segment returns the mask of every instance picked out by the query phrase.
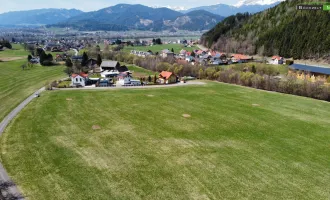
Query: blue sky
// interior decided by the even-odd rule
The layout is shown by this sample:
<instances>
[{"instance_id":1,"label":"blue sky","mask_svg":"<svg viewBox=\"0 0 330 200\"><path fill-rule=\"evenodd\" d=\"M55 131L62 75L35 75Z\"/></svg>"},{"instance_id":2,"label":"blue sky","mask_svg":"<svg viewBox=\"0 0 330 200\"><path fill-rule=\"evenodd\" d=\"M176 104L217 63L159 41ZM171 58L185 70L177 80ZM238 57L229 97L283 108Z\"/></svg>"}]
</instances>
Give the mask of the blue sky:
<instances>
[{"instance_id":1,"label":"blue sky","mask_svg":"<svg viewBox=\"0 0 330 200\"><path fill-rule=\"evenodd\" d=\"M22 10L26 10L42 8L74 8L79 9L85 11L91 11L96 10L110 6L120 3L139 4L150 6L178 6L188 8L207 5L212 5L220 3L232 5L236 4L240 0L186 0L182 1L174 0L56 0L52 1L42 0L1 0L0 13L12 11Z\"/></svg>"}]
</instances>

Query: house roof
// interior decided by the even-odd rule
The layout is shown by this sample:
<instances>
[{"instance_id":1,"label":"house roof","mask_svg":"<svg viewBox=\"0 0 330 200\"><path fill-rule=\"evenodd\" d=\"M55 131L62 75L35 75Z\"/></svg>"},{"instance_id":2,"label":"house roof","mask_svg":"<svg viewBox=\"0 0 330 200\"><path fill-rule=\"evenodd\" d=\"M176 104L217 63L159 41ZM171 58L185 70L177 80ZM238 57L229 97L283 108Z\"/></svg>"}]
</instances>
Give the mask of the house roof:
<instances>
[{"instance_id":1,"label":"house roof","mask_svg":"<svg viewBox=\"0 0 330 200\"><path fill-rule=\"evenodd\" d=\"M246 60L250 59L250 57L242 54L233 54L232 57L233 57L240 60Z\"/></svg>"},{"instance_id":2,"label":"house roof","mask_svg":"<svg viewBox=\"0 0 330 200\"><path fill-rule=\"evenodd\" d=\"M330 68L322 67L313 66L307 65L297 64L293 64L288 67L291 69L298 70L314 73L322 74L326 75L330 75Z\"/></svg>"},{"instance_id":3,"label":"house roof","mask_svg":"<svg viewBox=\"0 0 330 200\"><path fill-rule=\"evenodd\" d=\"M89 75L82 72L79 74L72 74L71 77L76 78L74 77L80 76L85 78L89 77L87 76Z\"/></svg>"},{"instance_id":4,"label":"house roof","mask_svg":"<svg viewBox=\"0 0 330 200\"><path fill-rule=\"evenodd\" d=\"M162 71L159 76L163 78L169 79L172 75L175 75L171 72L166 71Z\"/></svg>"},{"instance_id":5,"label":"house roof","mask_svg":"<svg viewBox=\"0 0 330 200\"><path fill-rule=\"evenodd\" d=\"M101 67L109 67L116 68L116 67L118 64L118 62L116 61L102 61L100 68Z\"/></svg>"},{"instance_id":6,"label":"house roof","mask_svg":"<svg viewBox=\"0 0 330 200\"><path fill-rule=\"evenodd\" d=\"M281 60L283 58L279 56L274 56L273 55L272 60L278 59L276 60Z\"/></svg>"}]
</instances>

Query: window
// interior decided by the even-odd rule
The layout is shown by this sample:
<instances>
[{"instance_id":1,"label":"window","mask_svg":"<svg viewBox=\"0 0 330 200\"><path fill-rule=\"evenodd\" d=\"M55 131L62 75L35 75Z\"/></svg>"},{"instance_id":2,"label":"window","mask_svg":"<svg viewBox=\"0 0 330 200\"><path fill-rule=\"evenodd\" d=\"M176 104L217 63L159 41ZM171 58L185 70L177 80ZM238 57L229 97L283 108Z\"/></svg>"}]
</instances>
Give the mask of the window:
<instances>
[{"instance_id":1,"label":"window","mask_svg":"<svg viewBox=\"0 0 330 200\"><path fill-rule=\"evenodd\" d=\"M80 78L80 82L82 82L82 78Z\"/></svg>"},{"instance_id":2,"label":"window","mask_svg":"<svg viewBox=\"0 0 330 200\"><path fill-rule=\"evenodd\" d=\"M78 78L76 78L76 82L78 82Z\"/></svg>"}]
</instances>

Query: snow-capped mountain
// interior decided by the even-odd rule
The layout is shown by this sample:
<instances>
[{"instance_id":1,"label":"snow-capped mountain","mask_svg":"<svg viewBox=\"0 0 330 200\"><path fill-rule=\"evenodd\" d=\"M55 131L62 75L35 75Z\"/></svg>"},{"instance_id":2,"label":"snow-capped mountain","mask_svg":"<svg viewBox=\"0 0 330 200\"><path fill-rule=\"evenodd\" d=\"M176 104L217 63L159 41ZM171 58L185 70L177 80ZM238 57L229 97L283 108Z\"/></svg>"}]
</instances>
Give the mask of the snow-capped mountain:
<instances>
[{"instance_id":1,"label":"snow-capped mountain","mask_svg":"<svg viewBox=\"0 0 330 200\"><path fill-rule=\"evenodd\" d=\"M238 13L243 13L248 12L253 14L267 9L275 6L285 0L241 0L240 2L235 5L217 4L218 5L205 6L197 7L182 11L180 12L187 13L196 10L203 10L222 16L227 17L231 15L234 15Z\"/></svg>"},{"instance_id":2,"label":"snow-capped mountain","mask_svg":"<svg viewBox=\"0 0 330 200\"><path fill-rule=\"evenodd\" d=\"M239 1L237 4L233 5L236 7L240 7L246 5L244 6L251 5L269 5L277 3L284 1L286 0L243 0Z\"/></svg>"},{"instance_id":3,"label":"snow-capped mountain","mask_svg":"<svg viewBox=\"0 0 330 200\"><path fill-rule=\"evenodd\" d=\"M164 7L172 10L179 11L183 11L187 9L183 6L168 6L170 5L164 6L159 6L155 5L157 6L150 6L153 8L164 8Z\"/></svg>"}]
</instances>

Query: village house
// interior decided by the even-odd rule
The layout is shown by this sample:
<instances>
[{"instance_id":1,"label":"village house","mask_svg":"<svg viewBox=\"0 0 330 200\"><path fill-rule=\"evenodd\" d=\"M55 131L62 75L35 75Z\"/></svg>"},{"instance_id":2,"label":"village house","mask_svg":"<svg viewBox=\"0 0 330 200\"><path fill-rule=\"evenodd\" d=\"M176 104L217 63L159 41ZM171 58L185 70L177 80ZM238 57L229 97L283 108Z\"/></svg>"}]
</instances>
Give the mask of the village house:
<instances>
[{"instance_id":1,"label":"village house","mask_svg":"<svg viewBox=\"0 0 330 200\"><path fill-rule=\"evenodd\" d=\"M284 58L279 56L273 56L271 59L270 65L271 64L277 65L284 64Z\"/></svg>"},{"instance_id":2,"label":"village house","mask_svg":"<svg viewBox=\"0 0 330 200\"><path fill-rule=\"evenodd\" d=\"M164 58L174 58L174 53L167 49L163 50L162 49L161 56Z\"/></svg>"},{"instance_id":3,"label":"village house","mask_svg":"<svg viewBox=\"0 0 330 200\"><path fill-rule=\"evenodd\" d=\"M252 59L251 57L241 54L233 54L231 57L232 64L233 63L245 63Z\"/></svg>"},{"instance_id":4,"label":"village house","mask_svg":"<svg viewBox=\"0 0 330 200\"><path fill-rule=\"evenodd\" d=\"M101 65L100 67L102 72L108 70L108 71L115 70L118 68L120 68L120 63L116 61L102 61Z\"/></svg>"},{"instance_id":5,"label":"village house","mask_svg":"<svg viewBox=\"0 0 330 200\"><path fill-rule=\"evenodd\" d=\"M78 86L84 87L86 86L86 82L88 78L88 74L82 73L78 74L72 74L71 77L71 85L73 86L80 87Z\"/></svg>"},{"instance_id":6,"label":"village house","mask_svg":"<svg viewBox=\"0 0 330 200\"><path fill-rule=\"evenodd\" d=\"M172 84L177 82L177 77L178 76L174 75L174 73L166 71L162 71L159 75L159 80L160 84Z\"/></svg>"},{"instance_id":7,"label":"village house","mask_svg":"<svg viewBox=\"0 0 330 200\"><path fill-rule=\"evenodd\" d=\"M140 80L136 80L132 77L130 72L123 72L118 75L118 79L116 83L117 85L122 86L130 85L131 86L137 86L141 85L141 81Z\"/></svg>"}]
</instances>

